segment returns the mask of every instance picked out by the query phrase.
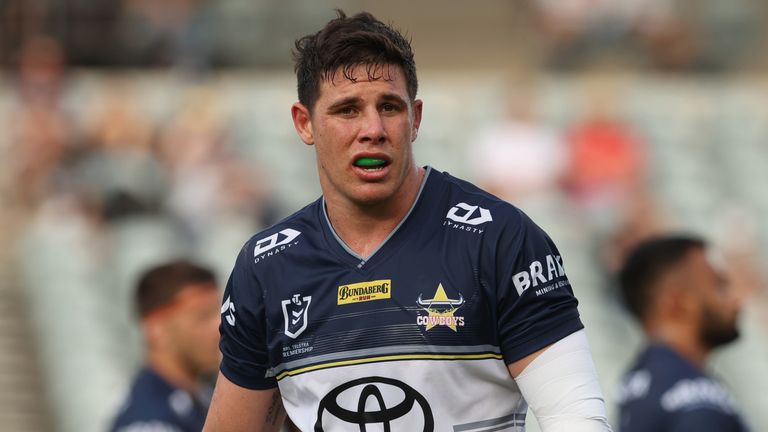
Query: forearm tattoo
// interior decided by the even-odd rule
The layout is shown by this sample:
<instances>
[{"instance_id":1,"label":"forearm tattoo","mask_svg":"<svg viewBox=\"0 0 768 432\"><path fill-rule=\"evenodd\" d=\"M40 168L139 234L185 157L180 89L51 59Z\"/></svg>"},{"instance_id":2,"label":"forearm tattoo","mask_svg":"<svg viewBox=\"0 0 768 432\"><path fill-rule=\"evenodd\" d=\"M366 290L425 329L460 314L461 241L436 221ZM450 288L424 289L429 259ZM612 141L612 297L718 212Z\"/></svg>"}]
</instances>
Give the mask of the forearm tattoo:
<instances>
[{"instance_id":1,"label":"forearm tattoo","mask_svg":"<svg viewBox=\"0 0 768 432\"><path fill-rule=\"evenodd\" d=\"M282 417L283 407L282 401L279 391L273 392L271 402L266 414L265 423L268 425L273 426L277 425L278 420Z\"/></svg>"}]
</instances>

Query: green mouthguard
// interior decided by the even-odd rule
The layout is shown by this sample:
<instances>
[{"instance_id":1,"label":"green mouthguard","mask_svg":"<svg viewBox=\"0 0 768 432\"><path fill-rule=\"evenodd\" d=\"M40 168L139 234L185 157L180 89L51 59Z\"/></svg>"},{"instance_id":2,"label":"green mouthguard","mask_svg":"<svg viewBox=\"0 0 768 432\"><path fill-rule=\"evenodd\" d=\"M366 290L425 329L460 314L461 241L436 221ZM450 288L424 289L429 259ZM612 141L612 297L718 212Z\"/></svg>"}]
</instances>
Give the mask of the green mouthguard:
<instances>
[{"instance_id":1,"label":"green mouthguard","mask_svg":"<svg viewBox=\"0 0 768 432\"><path fill-rule=\"evenodd\" d=\"M365 167L373 167L383 165L387 162L383 159L377 158L364 157L359 159L358 159L355 164L356 166Z\"/></svg>"}]
</instances>

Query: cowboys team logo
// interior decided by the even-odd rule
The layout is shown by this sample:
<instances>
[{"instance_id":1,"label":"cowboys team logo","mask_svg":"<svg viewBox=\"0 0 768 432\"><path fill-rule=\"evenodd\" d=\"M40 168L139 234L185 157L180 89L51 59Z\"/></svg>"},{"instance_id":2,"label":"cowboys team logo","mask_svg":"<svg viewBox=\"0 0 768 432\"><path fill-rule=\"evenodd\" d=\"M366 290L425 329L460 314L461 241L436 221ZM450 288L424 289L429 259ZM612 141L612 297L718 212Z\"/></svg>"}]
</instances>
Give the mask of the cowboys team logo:
<instances>
[{"instance_id":1,"label":"cowboys team logo","mask_svg":"<svg viewBox=\"0 0 768 432\"><path fill-rule=\"evenodd\" d=\"M308 311L311 301L311 296L305 296L303 297L299 294L294 294L292 298L281 302L284 319L284 333L289 337L295 339L306 329L308 323L307 321Z\"/></svg>"},{"instance_id":2,"label":"cowboys team logo","mask_svg":"<svg viewBox=\"0 0 768 432\"><path fill-rule=\"evenodd\" d=\"M459 294L459 299L449 299L442 285L440 283L432 299L422 299L421 293L417 300L417 305L428 314L417 316L417 324L426 327L427 331L436 326L445 326L456 332L458 327L464 326L464 317L454 315L457 310L466 302L461 294Z\"/></svg>"}]
</instances>

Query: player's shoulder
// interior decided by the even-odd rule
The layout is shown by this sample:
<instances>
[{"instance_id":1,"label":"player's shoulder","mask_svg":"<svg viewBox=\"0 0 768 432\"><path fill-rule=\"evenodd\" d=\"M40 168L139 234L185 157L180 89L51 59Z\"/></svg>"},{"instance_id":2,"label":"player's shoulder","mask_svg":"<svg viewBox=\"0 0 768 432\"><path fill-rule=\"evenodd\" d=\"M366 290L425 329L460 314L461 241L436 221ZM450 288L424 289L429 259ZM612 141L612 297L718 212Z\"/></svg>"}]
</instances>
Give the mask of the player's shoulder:
<instances>
[{"instance_id":1,"label":"player's shoulder","mask_svg":"<svg viewBox=\"0 0 768 432\"><path fill-rule=\"evenodd\" d=\"M299 244L302 240L313 239L320 235L319 217L322 213L322 199L319 199L272 225L252 235L244 244L240 254L249 255L255 263L266 262L265 259Z\"/></svg>"},{"instance_id":2,"label":"player's shoulder","mask_svg":"<svg viewBox=\"0 0 768 432\"><path fill-rule=\"evenodd\" d=\"M525 213L512 204L488 192L468 181L454 176L446 172L437 171L435 174L439 181L443 183L445 190L444 198L447 209L446 218L460 223L483 224L494 221L492 225L508 227L519 227L529 223L529 219Z\"/></svg>"},{"instance_id":3,"label":"player's shoulder","mask_svg":"<svg viewBox=\"0 0 768 432\"><path fill-rule=\"evenodd\" d=\"M661 390L665 390L673 386L682 381L703 379L708 380L710 379L700 368L694 365L670 348L661 344L649 344L639 359L638 366L641 366L650 373L653 378L655 385Z\"/></svg>"},{"instance_id":4,"label":"player's shoulder","mask_svg":"<svg viewBox=\"0 0 768 432\"><path fill-rule=\"evenodd\" d=\"M182 391L176 390L160 379L150 371L145 369L138 374L127 397L114 420L111 430L124 432L144 430L171 431L177 431L181 430L176 424L176 416L173 408L184 409L184 404L193 407L191 397Z\"/></svg>"},{"instance_id":5,"label":"player's shoulder","mask_svg":"<svg viewBox=\"0 0 768 432\"><path fill-rule=\"evenodd\" d=\"M619 399L640 399L647 398L660 405L663 410L670 413L691 411L697 409L721 412L727 414L734 412L734 404L726 388L720 383L668 347L657 344L650 344L639 356L634 366L624 377Z\"/></svg>"}]
</instances>

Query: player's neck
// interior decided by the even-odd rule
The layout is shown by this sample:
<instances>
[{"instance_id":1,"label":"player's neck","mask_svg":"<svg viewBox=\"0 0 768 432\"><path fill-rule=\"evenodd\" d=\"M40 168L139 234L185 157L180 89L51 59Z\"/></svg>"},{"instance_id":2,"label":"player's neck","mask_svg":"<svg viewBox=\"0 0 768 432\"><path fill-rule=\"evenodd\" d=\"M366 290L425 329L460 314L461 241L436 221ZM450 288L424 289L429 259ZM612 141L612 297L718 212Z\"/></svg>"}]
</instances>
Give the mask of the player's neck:
<instances>
[{"instance_id":1,"label":"player's neck","mask_svg":"<svg viewBox=\"0 0 768 432\"><path fill-rule=\"evenodd\" d=\"M681 326L667 325L658 327L648 330L649 340L663 345L671 349L679 355L700 368L704 368L707 358L709 354L709 350L700 341L700 337L688 326Z\"/></svg>"},{"instance_id":2,"label":"player's neck","mask_svg":"<svg viewBox=\"0 0 768 432\"><path fill-rule=\"evenodd\" d=\"M336 199L326 196L326 211L335 232L353 252L366 259L373 253L392 232L408 213L417 198L426 170L420 167L416 167L414 176L405 183L399 192L389 200L379 203L362 206L348 201Z\"/></svg>"},{"instance_id":3,"label":"player's neck","mask_svg":"<svg viewBox=\"0 0 768 432\"><path fill-rule=\"evenodd\" d=\"M180 361L169 354L158 350L151 350L148 354L148 363L151 369L168 382L176 387L184 390L194 395L198 393L199 387L197 376L182 365Z\"/></svg>"}]
</instances>

